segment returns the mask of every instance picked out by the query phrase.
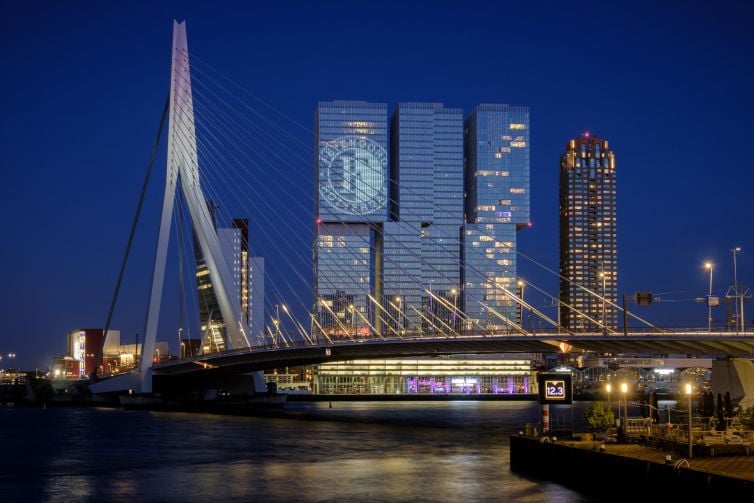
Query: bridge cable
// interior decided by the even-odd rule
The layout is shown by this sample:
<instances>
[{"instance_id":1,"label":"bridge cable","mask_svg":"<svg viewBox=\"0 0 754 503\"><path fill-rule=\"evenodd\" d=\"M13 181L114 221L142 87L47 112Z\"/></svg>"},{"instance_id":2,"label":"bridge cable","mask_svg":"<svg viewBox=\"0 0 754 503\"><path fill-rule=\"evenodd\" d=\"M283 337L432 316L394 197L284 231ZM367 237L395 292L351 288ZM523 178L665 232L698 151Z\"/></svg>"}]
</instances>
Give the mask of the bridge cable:
<instances>
[{"instance_id":1,"label":"bridge cable","mask_svg":"<svg viewBox=\"0 0 754 503\"><path fill-rule=\"evenodd\" d=\"M93 381L96 381L101 363L104 347L121 286L127 263L146 193L149 181L164 125L169 109L170 96L168 95L165 102L158 129L150 157L135 215L132 224L130 232L112 300L107 317L101 344L98 344L95 350L94 367L92 374Z\"/></svg>"},{"instance_id":2,"label":"bridge cable","mask_svg":"<svg viewBox=\"0 0 754 503\"><path fill-rule=\"evenodd\" d=\"M523 305L524 307L528 308L533 312L539 316L546 321L555 325L557 324L545 316L543 314L526 303L516 295L509 291L505 288L498 285L494 285L508 295L516 302ZM221 85L220 86L221 88L246 107L256 114L261 116L261 114L252 108L237 97L231 93ZM213 95L230 108L234 110L234 112L238 113L237 106L236 108L232 107L224 100L214 92L210 90ZM262 129L257 126L252 122L247 119L242 115L240 116L245 119L247 123L248 121L254 128L260 129L260 133L267 135L269 134ZM195 83L196 83L203 87L208 87L199 79L195 79ZM274 141L280 145L284 148L288 148L278 140L274 138L270 138ZM285 160L279 156L275 151L271 152L282 161L285 162ZM518 250L516 253L530 260L532 260L528 257L527 257ZM585 315L582 313L577 309L573 306L568 306L572 309L576 311L580 314ZM596 324L601 325L599 321L591 319L587 315L587 319L588 318ZM202 95L203 93L197 89L196 90L198 95ZM570 333L570 331L561 326L560 328L564 329L566 332ZM295 156L299 157L296 152L290 152ZM542 290L538 288L536 289L544 293L547 293ZM599 296L593 292L588 292L591 294ZM529 282L530 286L536 286L531 283ZM508 319L504 319L505 322L508 323ZM301 125L302 129L308 130ZM207 77L213 81L212 77ZM265 118L268 123L270 120ZM307 145L306 146L308 148L312 148ZM439 227L438 230L443 231ZM507 272L507 268L503 270ZM300 203L297 199L297 201L300 206ZM232 122L236 122L234 121L231 119ZM228 118L226 114L226 119ZM492 314L497 314L496 312Z\"/></svg>"},{"instance_id":3,"label":"bridge cable","mask_svg":"<svg viewBox=\"0 0 754 503\"><path fill-rule=\"evenodd\" d=\"M208 64L201 61L201 58L196 58L201 65L206 66L208 71L211 71L223 79L253 98L257 100L306 132L312 133L307 127L298 123L262 99L253 94L224 75L220 72L214 69ZM310 147L268 118L231 93L229 90L220 84L205 71L197 65L192 65L192 67L198 70L227 93L237 100L248 109L263 119L264 121L278 129L308 148ZM562 276L556 272L550 269L516 249L517 254L551 273L568 282L573 283L580 289L614 307L619 311L623 310L621 306L602 296L597 293L592 291L580 284ZM660 331L663 331L658 327L634 314L629 312L628 315L637 320ZM560 302L564 305L575 311L579 314L584 314L573 306ZM589 319L596 324L601 325L599 320ZM556 299L539 288L537 289L554 299ZM514 300L521 303L518 299L514 296ZM198 84L204 84L201 82L197 81ZM529 285L534 286L533 284L527 282Z\"/></svg>"}]
</instances>

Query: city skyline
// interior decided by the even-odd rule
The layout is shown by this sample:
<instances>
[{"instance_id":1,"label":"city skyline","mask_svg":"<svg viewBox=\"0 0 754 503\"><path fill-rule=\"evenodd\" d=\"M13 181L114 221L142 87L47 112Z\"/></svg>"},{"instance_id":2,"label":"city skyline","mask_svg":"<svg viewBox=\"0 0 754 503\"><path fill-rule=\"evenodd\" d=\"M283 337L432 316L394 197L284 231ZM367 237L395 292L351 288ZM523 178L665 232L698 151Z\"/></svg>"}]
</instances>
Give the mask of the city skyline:
<instances>
[{"instance_id":1,"label":"city skyline","mask_svg":"<svg viewBox=\"0 0 754 503\"><path fill-rule=\"evenodd\" d=\"M238 29L247 20L227 4L211 11L195 7L158 6L66 8L45 3L41 9L23 5L2 7L2 50L10 70L0 87L4 108L2 147L6 179L1 197L6 240L1 259L10 266L2 288L2 318L10 321L0 340L0 352L16 354L18 366L41 367L62 351L63 336L78 326L103 326L124 244L167 85L170 24L173 17L187 18L192 53L246 86L299 124L311 124L312 108L321 100L358 98L390 105L422 99L470 111L476 103L517 103L531 107L532 179L532 228L518 235L521 252L557 270L557 163L564 141L588 130L609 140L619 154L620 192L618 199L621 294L646 289L677 302L648 307L646 316L663 324L706 324L706 308L692 300L707 294L706 259L715 263L714 292L722 297L733 280L732 249L739 245L738 280L749 285L754 275L754 243L745 220L752 181L746 144L751 128L753 74L748 65L741 65L754 45L746 28L753 18L751 6L731 1L722 9L699 3L677 7L649 4L658 15L646 18L623 6L584 8L599 44L585 48L583 40L572 39L562 20L578 17L554 3L542 3L553 15L541 20L534 7L432 5L441 29L411 24L430 7L425 2L403 7L404 16L393 20L388 6L382 11L289 5L256 7L249 11L250 28ZM142 319L151 248L144 233L127 272L139 279L127 284L113 326L129 341ZM253 235L262 237L253 253L271 259L263 237L276 222L273 214L248 215ZM519 258L519 274L557 293L557 282ZM572 65L566 53L581 50L583 61L612 60L593 74ZM338 36L358 41L344 48L333 35L322 36L313 26L335 20L343 29ZM392 39L371 40L360 35L383 28L390 21ZM157 219L156 201L145 206L145 218ZM495 21L504 19L510 29L503 38ZM297 138L310 145L312 136L295 128ZM338 46L340 58L321 58ZM310 190L311 181L302 176L301 185ZM401 55L396 47L416 47ZM301 231L311 237L314 224Z\"/></svg>"}]
</instances>

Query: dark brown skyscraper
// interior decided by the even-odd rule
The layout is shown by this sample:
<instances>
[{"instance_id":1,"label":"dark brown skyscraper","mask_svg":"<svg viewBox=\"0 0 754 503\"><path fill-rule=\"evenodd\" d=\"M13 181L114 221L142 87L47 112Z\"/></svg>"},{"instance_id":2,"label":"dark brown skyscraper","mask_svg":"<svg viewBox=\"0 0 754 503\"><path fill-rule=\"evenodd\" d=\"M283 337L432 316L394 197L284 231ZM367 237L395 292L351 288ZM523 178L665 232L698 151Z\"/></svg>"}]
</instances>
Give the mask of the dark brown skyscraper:
<instances>
[{"instance_id":1,"label":"dark brown skyscraper","mask_svg":"<svg viewBox=\"0 0 754 503\"><path fill-rule=\"evenodd\" d=\"M604 332L615 330L617 325L617 258L615 161L614 154L608 147L608 142L585 132L580 138L569 141L560 162L560 319L563 326L575 331Z\"/></svg>"}]
</instances>

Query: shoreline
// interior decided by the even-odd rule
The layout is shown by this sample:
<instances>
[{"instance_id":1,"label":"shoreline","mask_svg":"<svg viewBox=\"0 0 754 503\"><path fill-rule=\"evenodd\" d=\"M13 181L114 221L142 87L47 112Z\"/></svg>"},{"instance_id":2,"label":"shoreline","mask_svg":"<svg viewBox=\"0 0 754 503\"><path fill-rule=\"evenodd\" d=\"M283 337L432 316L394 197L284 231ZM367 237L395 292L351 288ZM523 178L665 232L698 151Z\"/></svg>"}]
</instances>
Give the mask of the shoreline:
<instances>
[{"instance_id":1,"label":"shoreline","mask_svg":"<svg viewBox=\"0 0 754 503\"><path fill-rule=\"evenodd\" d=\"M554 441L549 437L534 437L513 434L510 438L510 470L532 477L561 484L594 496L633 501L651 494L653 500L661 497L674 498L684 497L696 502L703 498L718 501L722 498L728 498L732 501L754 501L754 456L733 456L722 458L693 458L689 460L659 449L631 444L604 444L563 439ZM665 455L671 455L671 463L666 462Z\"/></svg>"}]
</instances>

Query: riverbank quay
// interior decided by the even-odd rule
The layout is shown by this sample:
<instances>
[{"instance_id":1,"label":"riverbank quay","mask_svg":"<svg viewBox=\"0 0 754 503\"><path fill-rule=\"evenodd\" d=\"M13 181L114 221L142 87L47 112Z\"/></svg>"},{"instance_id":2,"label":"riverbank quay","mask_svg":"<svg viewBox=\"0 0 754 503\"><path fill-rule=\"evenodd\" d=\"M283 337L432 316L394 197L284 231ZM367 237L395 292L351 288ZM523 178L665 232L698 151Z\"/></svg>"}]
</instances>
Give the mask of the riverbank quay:
<instances>
[{"instance_id":1,"label":"riverbank quay","mask_svg":"<svg viewBox=\"0 0 754 503\"><path fill-rule=\"evenodd\" d=\"M688 460L668 451L635 444L605 444L595 441L584 441L515 435L510 437L510 465L512 471L561 484L594 496L612 500L635 501L639 498L653 500L664 497L673 498L687 498L691 501L725 498L738 502L754 502L754 456L700 457ZM672 456L669 463L666 456Z\"/></svg>"},{"instance_id":2,"label":"riverbank quay","mask_svg":"<svg viewBox=\"0 0 754 503\"><path fill-rule=\"evenodd\" d=\"M287 395L288 402L332 402L336 401L353 402L376 401L394 402L395 401L417 402L446 401L534 401L538 398L536 394L526 394L522 393L514 394L444 394L437 393L433 394L314 394L304 393L302 394L292 393Z\"/></svg>"}]
</instances>

